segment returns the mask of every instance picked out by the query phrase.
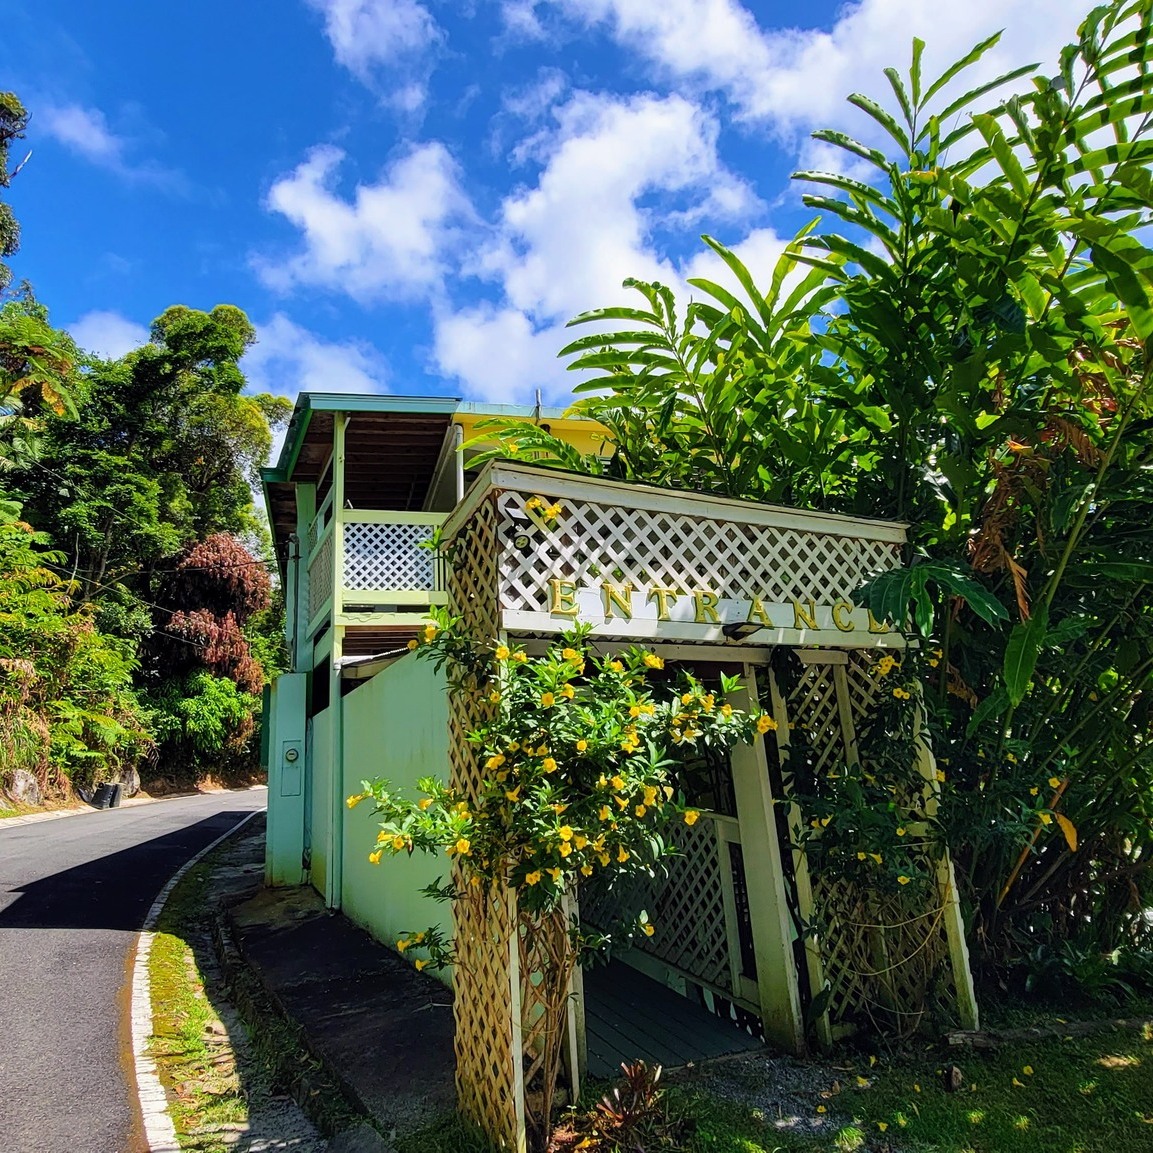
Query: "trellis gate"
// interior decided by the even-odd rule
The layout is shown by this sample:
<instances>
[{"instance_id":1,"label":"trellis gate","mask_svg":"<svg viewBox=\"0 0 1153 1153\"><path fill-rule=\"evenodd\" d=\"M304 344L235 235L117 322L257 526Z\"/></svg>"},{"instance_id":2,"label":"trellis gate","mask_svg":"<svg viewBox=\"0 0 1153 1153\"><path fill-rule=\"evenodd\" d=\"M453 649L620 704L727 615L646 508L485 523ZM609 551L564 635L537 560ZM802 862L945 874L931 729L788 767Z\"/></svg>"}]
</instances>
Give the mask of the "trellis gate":
<instances>
[{"instance_id":1,"label":"trellis gate","mask_svg":"<svg viewBox=\"0 0 1153 1153\"><path fill-rule=\"evenodd\" d=\"M788 847L787 824L798 819L781 793L778 769L799 727L822 764L855 757L856 730L877 689L868 669L878 649L903 647L903 639L847 599L868 576L899 566L905 529L899 525L752 504L575 476L526 465L490 465L444 528L450 608L477 637L545 642L576 620L589 621L604 644L639 641L675 659L744 664L746 693L771 707L778 722L775 748L761 742L732 751L733 814L713 813L682 835L684 842L648 952L668 969L761 1018L767 1039L794 1050L805 1045L804 1005L823 995L816 1029L827 1041L841 1022L862 1015L902 1029L914 1026L926 1009L974 1028L976 1009L950 861L940 864L935 908L915 911L851 889L835 877L810 874L806 860ZM544 960L524 953L512 891L472 891L454 905L457 965L455 979L457 1085L461 1110L504 1149L525 1149L525 1097L541 1067L540 1013L532 977ZM479 793L482 773L467 735L487 718L487 701L456 693L450 705L451 785L469 800ZM580 1072L583 1011L578 976L566 1040L566 1062L574 1090ZM768 662L775 646L793 649L804 670L785 696ZM923 748L920 765L928 786L936 782L931 753ZM561 509L553 518L526 507L532 496ZM757 629L738 641L732 634Z\"/></svg>"}]
</instances>

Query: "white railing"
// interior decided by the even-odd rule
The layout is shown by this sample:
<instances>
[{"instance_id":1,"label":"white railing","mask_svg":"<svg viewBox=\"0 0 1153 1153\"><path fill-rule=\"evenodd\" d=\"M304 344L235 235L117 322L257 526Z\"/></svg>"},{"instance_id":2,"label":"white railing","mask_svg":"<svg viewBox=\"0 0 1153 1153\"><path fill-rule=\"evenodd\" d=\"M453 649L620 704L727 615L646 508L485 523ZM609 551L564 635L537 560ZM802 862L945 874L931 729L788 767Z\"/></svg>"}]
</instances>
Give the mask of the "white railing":
<instances>
[{"instance_id":1,"label":"white railing","mask_svg":"<svg viewBox=\"0 0 1153 1153\"><path fill-rule=\"evenodd\" d=\"M436 559L432 551L425 546L445 516L433 513L349 512L343 517L343 578L341 582L347 600L364 600L366 593L428 593L444 587L438 579Z\"/></svg>"}]
</instances>

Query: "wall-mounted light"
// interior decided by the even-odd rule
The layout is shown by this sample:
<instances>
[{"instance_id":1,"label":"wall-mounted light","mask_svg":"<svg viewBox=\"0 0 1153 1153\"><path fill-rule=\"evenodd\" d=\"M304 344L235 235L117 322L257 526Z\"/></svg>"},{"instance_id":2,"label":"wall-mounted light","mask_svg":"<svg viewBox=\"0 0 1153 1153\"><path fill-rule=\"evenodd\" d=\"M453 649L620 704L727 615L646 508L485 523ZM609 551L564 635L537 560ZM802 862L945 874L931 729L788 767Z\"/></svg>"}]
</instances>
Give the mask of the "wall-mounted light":
<instances>
[{"instance_id":1,"label":"wall-mounted light","mask_svg":"<svg viewBox=\"0 0 1153 1153\"><path fill-rule=\"evenodd\" d=\"M723 625L722 632L727 639L735 641L743 641L762 629L763 625L755 622L745 621L736 621Z\"/></svg>"}]
</instances>

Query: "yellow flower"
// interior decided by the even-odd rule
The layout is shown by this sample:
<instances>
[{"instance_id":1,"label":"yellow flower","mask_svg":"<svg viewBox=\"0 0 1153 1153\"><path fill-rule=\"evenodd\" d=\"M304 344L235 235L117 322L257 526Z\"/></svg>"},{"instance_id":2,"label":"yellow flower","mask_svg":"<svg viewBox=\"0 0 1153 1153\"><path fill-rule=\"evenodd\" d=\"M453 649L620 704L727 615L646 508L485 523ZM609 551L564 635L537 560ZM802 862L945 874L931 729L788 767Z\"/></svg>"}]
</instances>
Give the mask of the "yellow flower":
<instances>
[{"instance_id":1,"label":"yellow flower","mask_svg":"<svg viewBox=\"0 0 1153 1153\"><path fill-rule=\"evenodd\" d=\"M587 836L577 833L573 839L573 843L578 850L584 849L589 842Z\"/></svg>"},{"instance_id":2,"label":"yellow flower","mask_svg":"<svg viewBox=\"0 0 1153 1153\"><path fill-rule=\"evenodd\" d=\"M578 752L583 752L587 750L588 746L587 740L582 739L578 740L575 747Z\"/></svg>"},{"instance_id":3,"label":"yellow flower","mask_svg":"<svg viewBox=\"0 0 1153 1153\"><path fill-rule=\"evenodd\" d=\"M655 927L650 923L646 923L642 925L642 930L647 937L652 937L655 932Z\"/></svg>"},{"instance_id":4,"label":"yellow flower","mask_svg":"<svg viewBox=\"0 0 1153 1153\"><path fill-rule=\"evenodd\" d=\"M562 814L567 810L568 806L567 804L559 803L555 803L551 805L552 811L558 815Z\"/></svg>"},{"instance_id":5,"label":"yellow flower","mask_svg":"<svg viewBox=\"0 0 1153 1153\"><path fill-rule=\"evenodd\" d=\"M541 879L542 875L541 871L538 870L527 873L525 879L526 883L531 886L536 885Z\"/></svg>"},{"instance_id":6,"label":"yellow flower","mask_svg":"<svg viewBox=\"0 0 1153 1153\"><path fill-rule=\"evenodd\" d=\"M862 851L857 851L856 857L858 861L864 861L866 858L866 853Z\"/></svg>"},{"instance_id":7,"label":"yellow flower","mask_svg":"<svg viewBox=\"0 0 1153 1153\"><path fill-rule=\"evenodd\" d=\"M618 862L623 863L627 861L631 855L629 851L622 846L618 848L617 858Z\"/></svg>"},{"instance_id":8,"label":"yellow flower","mask_svg":"<svg viewBox=\"0 0 1153 1153\"><path fill-rule=\"evenodd\" d=\"M380 863L382 855L382 850L378 849L369 854L369 861L375 865Z\"/></svg>"},{"instance_id":9,"label":"yellow flower","mask_svg":"<svg viewBox=\"0 0 1153 1153\"><path fill-rule=\"evenodd\" d=\"M1029 1065L1025 1065L1023 1068L1023 1073L1028 1076L1034 1075L1034 1071L1033 1067Z\"/></svg>"},{"instance_id":10,"label":"yellow flower","mask_svg":"<svg viewBox=\"0 0 1153 1153\"><path fill-rule=\"evenodd\" d=\"M641 711L640 706L636 705L632 705L629 710L631 718L637 718L641 715Z\"/></svg>"},{"instance_id":11,"label":"yellow flower","mask_svg":"<svg viewBox=\"0 0 1153 1153\"><path fill-rule=\"evenodd\" d=\"M433 804L433 798L429 797L424 797L418 803L418 807L421 811L425 811Z\"/></svg>"},{"instance_id":12,"label":"yellow flower","mask_svg":"<svg viewBox=\"0 0 1153 1153\"><path fill-rule=\"evenodd\" d=\"M457 854L466 855L470 852L471 844L468 838L461 837L456 843L455 847Z\"/></svg>"},{"instance_id":13,"label":"yellow flower","mask_svg":"<svg viewBox=\"0 0 1153 1153\"><path fill-rule=\"evenodd\" d=\"M586 865L582 865L580 871L582 875L587 877L591 875L593 871L592 865L584 864Z\"/></svg>"},{"instance_id":14,"label":"yellow flower","mask_svg":"<svg viewBox=\"0 0 1153 1153\"><path fill-rule=\"evenodd\" d=\"M827 1107L823 1105L817 1105L816 1108L816 1113L823 1114L827 1112Z\"/></svg>"},{"instance_id":15,"label":"yellow flower","mask_svg":"<svg viewBox=\"0 0 1153 1153\"><path fill-rule=\"evenodd\" d=\"M607 867L609 863L610 859L607 853L602 852L598 854L598 859L602 867Z\"/></svg>"},{"instance_id":16,"label":"yellow flower","mask_svg":"<svg viewBox=\"0 0 1153 1153\"><path fill-rule=\"evenodd\" d=\"M646 786L644 789L644 804L647 806L653 806L656 802L658 790L655 786Z\"/></svg>"},{"instance_id":17,"label":"yellow flower","mask_svg":"<svg viewBox=\"0 0 1153 1153\"><path fill-rule=\"evenodd\" d=\"M930 667L936 669L939 665L939 660L935 658L931 658L928 663Z\"/></svg>"},{"instance_id":18,"label":"yellow flower","mask_svg":"<svg viewBox=\"0 0 1153 1153\"><path fill-rule=\"evenodd\" d=\"M545 871L553 878L554 883L559 882L562 871L560 867L548 867Z\"/></svg>"},{"instance_id":19,"label":"yellow flower","mask_svg":"<svg viewBox=\"0 0 1153 1153\"><path fill-rule=\"evenodd\" d=\"M721 714L726 718L731 716L733 711L732 706L726 702L720 709Z\"/></svg>"},{"instance_id":20,"label":"yellow flower","mask_svg":"<svg viewBox=\"0 0 1153 1153\"><path fill-rule=\"evenodd\" d=\"M623 664L618 660L613 660L608 663L608 668L615 672L619 673L624 670Z\"/></svg>"},{"instance_id":21,"label":"yellow flower","mask_svg":"<svg viewBox=\"0 0 1153 1153\"><path fill-rule=\"evenodd\" d=\"M419 642L414 638L407 641L407 647L409 651L413 651L419 647Z\"/></svg>"},{"instance_id":22,"label":"yellow flower","mask_svg":"<svg viewBox=\"0 0 1153 1153\"><path fill-rule=\"evenodd\" d=\"M501 694L499 690L493 689L490 693L488 699L490 703L499 703L501 699Z\"/></svg>"},{"instance_id":23,"label":"yellow flower","mask_svg":"<svg viewBox=\"0 0 1153 1153\"><path fill-rule=\"evenodd\" d=\"M505 794L506 799L512 802L519 802L521 786L517 785L514 789L506 791Z\"/></svg>"},{"instance_id":24,"label":"yellow flower","mask_svg":"<svg viewBox=\"0 0 1153 1153\"><path fill-rule=\"evenodd\" d=\"M578 651L573 649L571 648L565 648L562 652L562 658L566 661L575 663L580 661L581 657Z\"/></svg>"},{"instance_id":25,"label":"yellow flower","mask_svg":"<svg viewBox=\"0 0 1153 1153\"><path fill-rule=\"evenodd\" d=\"M506 759L503 754L495 754L486 759L485 768L492 770L499 769L505 763Z\"/></svg>"},{"instance_id":26,"label":"yellow flower","mask_svg":"<svg viewBox=\"0 0 1153 1153\"><path fill-rule=\"evenodd\" d=\"M898 827L896 831L898 836L902 837L906 835L907 830L903 827Z\"/></svg>"},{"instance_id":27,"label":"yellow flower","mask_svg":"<svg viewBox=\"0 0 1153 1153\"><path fill-rule=\"evenodd\" d=\"M549 751L546 744L541 744L535 751L534 755L540 757L544 757L548 755Z\"/></svg>"},{"instance_id":28,"label":"yellow flower","mask_svg":"<svg viewBox=\"0 0 1153 1153\"><path fill-rule=\"evenodd\" d=\"M528 656L526 652L517 650L517 651L512 653L511 658L515 663L523 663L527 662Z\"/></svg>"},{"instance_id":29,"label":"yellow flower","mask_svg":"<svg viewBox=\"0 0 1153 1153\"><path fill-rule=\"evenodd\" d=\"M759 716L756 723L757 732L761 734L771 731L775 731L778 727L777 723L771 716L766 713Z\"/></svg>"},{"instance_id":30,"label":"yellow flower","mask_svg":"<svg viewBox=\"0 0 1153 1153\"><path fill-rule=\"evenodd\" d=\"M664 668L664 660L659 656L651 652L645 654L643 658L643 663L650 668L659 670Z\"/></svg>"},{"instance_id":31,"label":"yellow flower","mask_svg":"<svg viewBox=\"0 0 1153 1153\"><path fill-rule=\"evenodd\" d=\"M497 661L506 661L510 655L510 650L506 645L502 644L496 648L494 655Z\"/></svg>"},{"instance_id":32,"label":"yellow flower","mask_svg":"<svg viewBox=\"0 0 1153 1153\"><path fill-rule=\"evenodd\" d=\"M883 858L881 854L875 853L870 853L869 856L879 865L883 863Z\"/></svg>"},{"instance_id":33,"label":"yellow flower","mask_svg":"<svg viewBox=\"0 0 1153 1153\"><path fill-rule=\"evenodd\" d=\"M613 800L622 810L626 808L629 802L623 797L614 795Z\"/></svg>"},{"instance_id":34,"label":"yellow flower","mask_svg":"<svg viewBox=\"0 0 1153 1153\"><path fill-rule=\"evenodd\" d=\"M396 943L397 950L402 953L408 948L411 942L406 938L400 938Z\"/></svg>"},{"instance_id":35,"label":"yellow flower","mask_svg":"<svg viewBox=\"0 0 1153 1153\"><path fill-rule=\"evenodd\" d=\"M1050 788L1055 789L1059 788L1060 784L1061 784L1060 779L1054 776L1048 779L1048 784Z\"/></svg>"},{"instance_id":36,"label":"yellow flower","mask_svg":"<svg viewBox=\"0 0 1153 1153\"><path fill-rule=\"evenodd\" d=\"M624 788L625 783L622 777L616 775L611 778L610 783L613 789L618 791Z\"/></svg>"},{"instance_id":37,"label":"yellow flower","mask_svg":"<svg viewBox=\"0 0 1153 1153\"><path fill-rule=\"evenodd\" d=\"M544 511L544 516L549 519L554 519L558 517L562 510L562 505L559 503L555 503L548 506Z\"/></svg>"},{"instance_id":38,"label":"yellow flower","mask_svg":"<svg viewBox=\"0 0 1153 1153\"><path fill-rule=\"evenodd\" d=\"M546 692L542 694L540 703L543 708L549 708L553 706L555 702L555 698L553 692Z\"/></svg>"},{"instance_id":39,"label":"yellow flower","mask_svg":"<svg viewBox=\"0 0 1153 1153\"><path fill-rule=\"evenodd\" d=\"M897 878L899 884L904 885L910 883L911 878L906 875L901 875Z\"/></svg>"},{"instance_id":40,"label":"yellow flower","mask_svg":"<svg viewBox=\"0 0 1153 1153\"><path fill-rule=\"evenodd\" d=\"M354 808L362 801L370 795L366 792L360 794L349 796L346 802L347 806L350 810Z\"/></svg>"},{"instance_id":41,"label":"yellow flower","mask_svg":"<svg viewBox=\"0 0 1153 1153\"><path fill-rule=\"evenodd\" d=\"M626 753L630 754L636 751L639 746L639 737L635 734L628 734L621 743L621 750Z\"/></svg>"},{"instance_id":42,"label":"yellow flower","mask_svg":"<svg viewBox=\"0 0 1153 1153\"><path fill-rule=\"evenodd\" d=\"M561 696L569 700L573 699L575 695L575 688L570 684L566 684L559 690Z\"/></svg>"},{"instance_id":43,"label":"yellow flower","mask_svg":"<svg viewBox=\"0 0 1153 1153\"><path fill-rule=\"evenodd\" d=\"M380 844L388 840L389 836L385 831L381 831L377 834L376 841L379 845Z\"/></svg>"},{"instance_id":44,"label":"yellow flower","mask_svg":"<svg viewBox=\"0 0 1153 1153\"><path fill-rule=\"evenodd\" d=\"M689 809L684 814L684 820L686 824L690 826L694 825L699 818L700 812L694 809Z\"/></svg>"},{"instance_id":45,"label":"yellow flower","mask_svg":"<svg viewBox=\"0 0 1153 1153\"><path fill-rule=\"evenodd\" d=\"M946 774L941 770L937 770L935 775L938 783L944 783L946 779Z\"/></svg>"},{"instance_id":46,"label":"yellow flower","mask_svg":"<svg viewBox=\"0 0 1153 1153\"><path fill-rule=\"evenodd\" d=\"M707 713L711 712L715 706L715 697L711 694L707 694L702 698L701 705L704 711Z\"/></svg>"},{"instance_id":47,"label":"yellow flower","mask_svg":"<svg viewBox=\"0 0 1153 1153\"><path fill-rule=\"evenodd\" d=\"M1042 824L1047 825L1051 824L1052 818L1049 813L1040 813L1039 818Z\"/></svg>"},{"instance_id":48,"label":"yellow flower","mask_svg":"<svg viewBox=\"0 0 1153 1153\"><path fill-rule=\"evenodd\" d=\"M434 640L439 630L437 624L431 623L424 627L424 637L426 642L430 642Z\"/></svg>"},{"instance_id":49,"label":"yellow flower","mask_svg":"<svg viewBox=\"0 0 1153 1153\"><path fill-rule=\"evenodd\" d=\"M691 703L693 699L693 694L690 692L686 692L681 696L680 700L682 705L687 705Z\"/></svg>"},{"instance_id":50,"label":"yellow flower","mask_svg":"<svg viewBox=\"0 0 1153 1153\"><path fill-rule=\"evenodd\" d=\"M574 831L570 826L566 825L560 827L558 831L558 835L562 841L568 841L572 839L574 835Z\"/></svg>"},{"instance_id":51,"label":"yellow flower","mask_svg":"<svg viewBox=\"0 0 1153 1153\"><path fill-rule=\"evenodd\" d=\"M551 773L557 770L557 761L551 756L549 757L545 757L542 763L543 770L547 773Z\"/></svg>"},{"instance_id":52,"label":"yellow flower","mask_svg":"<svg viewBox=\"0 0 1153 1153\"><path fill-rule=\"evenodd\" d=\"M535 496L530 498L526 501L524 506L527 511L532 511L539 508L542 508L544 503L541 498Z\"/></svg>"},{"instance_id":53,"label":"yellow flower","mask_svg":"<svg viewBox=\"0 0 1153 1153\"><path fill-rule=\"evenodd\" d=\"M429 962L423 959L419 959L415 961L415 966L417 971L421 971Z\"/></svg>"},{"instance_id":54,"label":"yellow flower","mask_svg":"<svg viewBox=\"0 0 1153 1153\"><path fill-rule=\"evenodd\" d=\"M1039 793L1039 787L1033 786L1029 791L1030 795L1036 797Z\"/></svg>"},{"instance_id":55,"label":"yellow flower","mask_svg":"<svg viewBox=\"0 0 1153 1153\"><path fill-rule=\"evenodd\" d=\"M638 804L635 808L635 814L637 818L643 818L647 812L646 806L642 804Z\"/></svg>"},{"instance_id":56,"label":"yellow flower","mask_svg":"<svg viewBox=\"0 0 1153 1153\"><path fill-rule=\"evenodd\" d=\"M877 1124L878 1129L883 1132L887 1130L888 1126L888 1122L878 1121Z\"/></svg>"},{"instance_id":57,"label":"yellow flower","mask_svg":"<svg viewBox=\"0 0 1153 1153\"><path fill-rule=\"evenodd\" d=\"M562 857L566 857L570 855L572 851L572 845L566 841L562 841L558 847L558 851Z\"/></svg>"},{"instance_id":58,"label":"yellow flower","mask_svg":"<svg viewBox=\"0 0 1153 1153\"><path fill-rule=\"evenodd\" d=\"M611 811L607 805L605 805L600 808L598 816L600 821L608 821L611 817Z\"/></svg>"},{"instance_id":59,"label":"yellow flower","mask_svg":"<svg viewBox=\"0 0 1153 1153\"><path fill-rule=\"evenodd\" d=\"M408 838L403 835L399 834L393 837L392 844L393 848L398 851L405 849L409 843Z\"/></svg>"}]
</instances>

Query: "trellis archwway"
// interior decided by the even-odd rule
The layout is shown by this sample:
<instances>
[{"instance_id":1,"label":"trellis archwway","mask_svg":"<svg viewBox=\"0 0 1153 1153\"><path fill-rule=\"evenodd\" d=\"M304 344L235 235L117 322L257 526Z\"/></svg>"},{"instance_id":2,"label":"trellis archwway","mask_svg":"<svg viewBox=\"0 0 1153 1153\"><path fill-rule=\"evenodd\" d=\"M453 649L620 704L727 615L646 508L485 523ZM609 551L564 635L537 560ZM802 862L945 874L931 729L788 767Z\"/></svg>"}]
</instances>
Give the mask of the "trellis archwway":
<instances>
[{"instance_id":1,"label":"trellis archwway","mask_svg":"<svg viewBox=\"0 0 1153 1153\"><path fill-rule=\"evenodd\" d=\"M732 813L720 801L691 829L680 830L682 855L674 860L671 886L658 895L665 909L646 951L650 960L760 1020L765 1038L794 1050L805 1045L804 1007L821 995L820 1033L826 1039L854 1018L906 1031L932 1011L973 1026L976 1010L948 857L939 867L939 899L929 911L881 901L816 872L791 844L789 807L781 770L788 763L790 723L798 727L823 764L856 758L857 726L872 704L869 664L878 649L904 647L902 635L851 602L850 595L869 576L898 566L905 533L900 525L762 506L500 463L489 466L443 530L451 610L481 639L548 639L581 620L607 645L638 640L673 659L742 664L747 706L770 707L778 721L777 744L737 747L729 765ZM526 1097L541 1066L541 1018L533 972L543 961L523 950L511 892L474 893L456 903L457 1081L462 1111L506 1150L526 1147ZM466 799L475 797L483 774L466 734L481 722L487 704L477 695L455 693L450 712L452 784ZM576 982L566 1043L570 1081L577 1087L583 1007ZM774 650L788 648L803 665L802 673L785 692L769 664ZM581 893L584 916L608 918L607 897ZM930 752L920 753L927 788L935 778Z\"/></svg>"}]
</instances>

